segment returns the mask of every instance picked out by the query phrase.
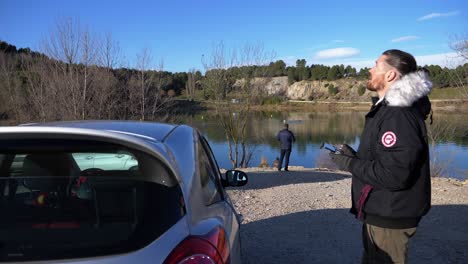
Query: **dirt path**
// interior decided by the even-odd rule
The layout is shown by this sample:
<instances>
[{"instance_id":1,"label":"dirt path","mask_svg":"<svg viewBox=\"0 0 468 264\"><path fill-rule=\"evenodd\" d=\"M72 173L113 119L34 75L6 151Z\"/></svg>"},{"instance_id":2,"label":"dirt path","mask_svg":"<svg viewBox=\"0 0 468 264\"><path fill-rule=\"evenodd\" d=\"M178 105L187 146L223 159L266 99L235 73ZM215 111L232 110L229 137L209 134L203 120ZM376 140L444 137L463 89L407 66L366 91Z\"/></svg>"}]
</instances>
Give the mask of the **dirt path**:
<instances>
[{"instance_id":1,"label":"dirt path","mask_svg":"<svg viewBox=\"0 0 468 264\"><path fill-rule=\"evenodd\" d=\"M229 189L228 191L237 209L244 217L241 233L243 263L360 263L360 256L362 248L360 239L361 225L348 211L350 204L350 176L345 174L307 170L305 171L277 172L249 172L249 184L240 189ZM449 179L433 179L433 194L431 211L421 222L417 232L410 246L409 263L467 263L468 257L468 185Z\"/></svg>"}]
</instances>

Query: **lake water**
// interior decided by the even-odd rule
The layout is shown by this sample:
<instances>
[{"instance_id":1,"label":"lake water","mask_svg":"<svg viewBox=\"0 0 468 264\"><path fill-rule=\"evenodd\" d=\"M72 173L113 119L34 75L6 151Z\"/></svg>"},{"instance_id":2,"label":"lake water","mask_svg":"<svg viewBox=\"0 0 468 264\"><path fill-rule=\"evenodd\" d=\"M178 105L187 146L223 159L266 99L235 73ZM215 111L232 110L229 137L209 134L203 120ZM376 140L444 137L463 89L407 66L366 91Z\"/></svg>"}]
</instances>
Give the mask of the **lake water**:
<instances>
[{"instance_id":1,"label":"lake water","mask_svg":"<svg viewBox=\"0 0 468 264\"><path fill-rule=\"evenodd\" d=\"M293 146L290 161L290 166L302 166L307 168L320 167L333 168L334 164L330 162L327 151L319 149L321 142L327 142L333 144L346 143L356 149L359 145L360 137L364 124L364 117L366 113L354 111L344 112L258 112L250 113L247 125L247 139L253 153L249 166L258 167L263 156L270 166L279 154L279 145L275 135L282 128L284 119L288 122L297 139ZM439 113L435 110L434 117L434 123L427 126L434 138L435 144L431 145L431 159L438 159L437 168L446 176L462 179L468 179L468 119L465 114L457 113ZM208 140L221 168L232 168L228 153L228 147L224 132L216 117L208 112L194 115L177 117L178 123L186 123L199 128ZM0 122L0 125L8 125L8 122Z\"/></svg>"},{"instance_id":2,"label":"lake water","mask_svg":"<svg viewBox=\"0 0 468 264\"><path fill-rule=\"evenodd\" d=\"M255 112L250 115L247 124L247 136L249 144L253 150L253 155L249 166L254 167L260 164L263 156L270 165L279 154L279 145L276 139L277 132L282 128L284 119L290 124L290 129L295 133L296 139L290 158L290 166L317 167L333 167L325 150L320 150L319 146L323 142L335 144L347 143L356 149L359 145L360 137L364 124L366 112L348 112ZM431 146L431 159L438 159L437 167L444 175L461 179L468 179L468 120L464 114L444 113L435 112L433 125L427 125L436 143ZM205 113L192 116L184 117L181 121L192 125L200 129L207 138L218 161L220 168L232 168L228 155L228 147L223 130L215 117Z\"/></svg>"}]
</instances>

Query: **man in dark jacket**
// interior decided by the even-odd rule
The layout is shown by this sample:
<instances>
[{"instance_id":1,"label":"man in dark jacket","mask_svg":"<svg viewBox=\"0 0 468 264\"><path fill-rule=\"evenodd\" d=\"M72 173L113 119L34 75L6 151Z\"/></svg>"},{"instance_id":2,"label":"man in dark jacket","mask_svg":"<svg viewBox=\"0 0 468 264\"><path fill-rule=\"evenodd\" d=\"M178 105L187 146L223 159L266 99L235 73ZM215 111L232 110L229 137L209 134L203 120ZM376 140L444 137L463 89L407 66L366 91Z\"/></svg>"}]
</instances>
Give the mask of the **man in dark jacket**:
<instances>
[{"instance_id":1,"label":"man in dark jacket","mask_svg":"<svg viewBox=\"0 0 468 264\"><path fill-rule=\"evenodd\" d=\"M406 263L409 239L414 235L419 221L430 210L431 193L429 163L429 153L425 120L430 111L430 103L427 96L433 87L425 71L418 71L414 56L399 50L387 50L379 57L375 65L369 72L368 90L377 92L380 100L372 106L366 117L365 126L361 136L358 151L354 152L348 145L342 145L341 150L329 155L339 168L352 172L352 204L351 213L364 222L362 231L364 248L362 263Z\"/></svg>"},{"instance_id":2,"label":"man in dark jacket","mask_svg":"<svg viewBox=\"0 0 468 264\"><path fill-rule=\"evenodd\" d=\"M284 157L286 157L285 162L284 171L288 171L289 160L292 148L292 144L295 140L295 136L294 136L293 132L288 129L289 128L288 123L284 124L284 129L278 132L277 136L277 140L280 141L280 146L281 150L279 163L278 166L278 171L280 171L282 167Z\"/></svg>"}]
</instances>

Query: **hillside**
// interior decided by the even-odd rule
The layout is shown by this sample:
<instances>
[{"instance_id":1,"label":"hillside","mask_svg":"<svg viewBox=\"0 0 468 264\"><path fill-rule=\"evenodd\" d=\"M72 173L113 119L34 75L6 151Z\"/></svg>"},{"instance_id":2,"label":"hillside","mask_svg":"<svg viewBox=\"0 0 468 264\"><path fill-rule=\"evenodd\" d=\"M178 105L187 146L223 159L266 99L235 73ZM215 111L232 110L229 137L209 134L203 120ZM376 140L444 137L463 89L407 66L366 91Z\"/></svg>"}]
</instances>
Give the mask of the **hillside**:
<instances>
[{"instance_id":1,"label":"hillside","mask_svg":"<svg viewBox=\"0 0 468 264\"><path fill-rule=\"evenodd\" d=\"M370 102L372 96L377 96L376 94L367 90L366 85L367 80L360 78L347 77L333 81L311 81L309 80L296 82L288 86L288 78L284 75L283 77L263 78L255 78L253 82L255 89L261 90L265 94L271 96L284 96L291 101L310 101L314 102L339 101L345 103ZM456 103L457 105L464 102L468 99L468 86L461 88L456 87L440 88L434 88L430 95L431 101L440 106ZM336 93L332 93L330 89L336 89Z\"/></svg>"},{"instance_id":2,"label":"hillside","mask_svg":"<svg viewBox=\"0 0 468 264\"><path fill-rule=\"evenodd\" d=\"M342 100L342 99L354 101L369 101L372 93L366 90L366 80L353 78L344 78L333 81L301 81L288 85L288 78L284 75L283 77L263 78L255 78L254 83L257 89L263 90L264 93L268 95L283 95L291 100L309 100L307 101L332 99L335 100ZM332 87L336 88L336 94L330 94L330 88ZM359 96L359 88L364 93Z\"/></svg>"}]
</instances>

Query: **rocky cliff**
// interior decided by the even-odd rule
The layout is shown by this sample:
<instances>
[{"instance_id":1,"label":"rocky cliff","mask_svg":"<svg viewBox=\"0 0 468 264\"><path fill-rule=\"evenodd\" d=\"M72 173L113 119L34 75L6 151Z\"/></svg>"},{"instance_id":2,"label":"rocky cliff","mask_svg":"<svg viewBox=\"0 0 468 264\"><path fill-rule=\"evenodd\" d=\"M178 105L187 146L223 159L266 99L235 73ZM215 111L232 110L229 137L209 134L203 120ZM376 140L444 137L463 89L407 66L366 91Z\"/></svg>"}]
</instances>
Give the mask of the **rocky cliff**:
<instances>
[{"instance_id":1,"label":"rocky cliff","mask_svg":"<svg viewBox=\"0 0 468 264\"><path fill-rule=\"evenodd\" d=\"M372 93L366 90L365 90L363 95L359 95L359 89L364 90L366 85L366 80L359 80L352 78L345 78L334 81L304 81L296 82L288 86L288 79L285 75L284 77L275 77L266 79L264 78L255 78L254 83L257 89L263 90L263 92L269 95L283 95L292 100L316 100L337 99L341 99L363 101L368 101ZM336 93L330 91L330 87L336 88Z\"/></svg>"}]
</instances>

